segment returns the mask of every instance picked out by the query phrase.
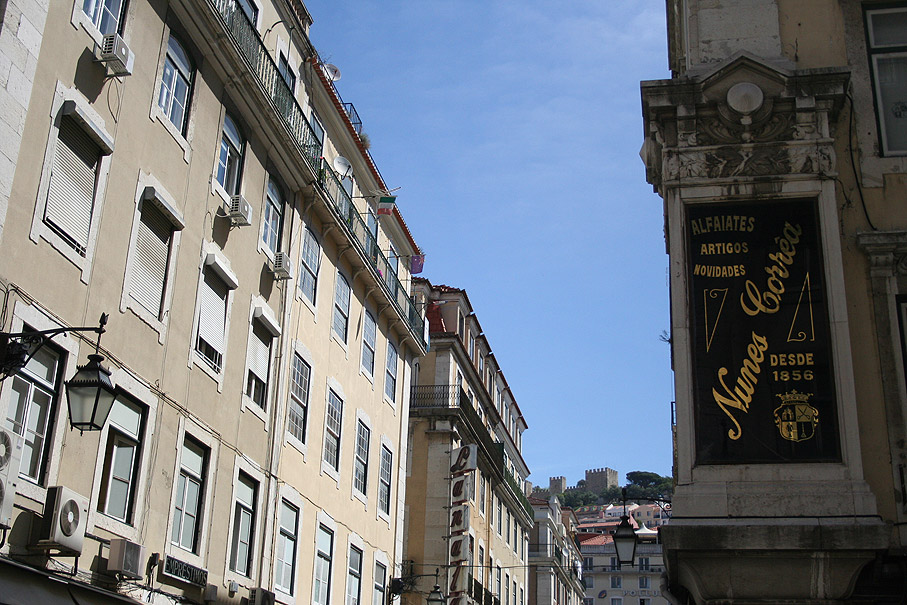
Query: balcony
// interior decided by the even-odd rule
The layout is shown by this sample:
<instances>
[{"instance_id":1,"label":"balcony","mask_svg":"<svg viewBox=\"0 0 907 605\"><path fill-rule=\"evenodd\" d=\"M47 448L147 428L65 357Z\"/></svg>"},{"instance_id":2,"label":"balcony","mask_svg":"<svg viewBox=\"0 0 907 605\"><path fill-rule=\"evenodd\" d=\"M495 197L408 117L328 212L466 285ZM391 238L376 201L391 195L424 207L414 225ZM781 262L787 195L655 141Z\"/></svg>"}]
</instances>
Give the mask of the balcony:
<instances>
[{"instance_id":1,"label":"balcony","mask_svg":"<svg viewBox=\"0 0 907 605\"><path fill-rule=\"evenodd\" d=\"M345 111L357 135L361 135L362 131L362 122L353 104L344 101L342 104Z\"/></svg>"},{"instance_id":2,"label":"balcony","mask_svg":"<svg viewBox=\"0 0 907 605\"><path fill-rule=\"evenodd\" d=\"M263 43L256 29L243 10L239 8L235 0L209 0L214 6L241 55L245 60L258 84L269 97L284 128L306 163L316 177L331 205L362 255L369 263L396 309L407 324L411 335L422 348L426 348L424 333L424 322L413 301L395 273L391 271L387 258L380 250L374 236L367 228L351 200L334 173L321 156L322 147L302 109ZM361 122L353 105L348 103L343 106L357 133L361 130Z\"/></svg>"}]
</instances>

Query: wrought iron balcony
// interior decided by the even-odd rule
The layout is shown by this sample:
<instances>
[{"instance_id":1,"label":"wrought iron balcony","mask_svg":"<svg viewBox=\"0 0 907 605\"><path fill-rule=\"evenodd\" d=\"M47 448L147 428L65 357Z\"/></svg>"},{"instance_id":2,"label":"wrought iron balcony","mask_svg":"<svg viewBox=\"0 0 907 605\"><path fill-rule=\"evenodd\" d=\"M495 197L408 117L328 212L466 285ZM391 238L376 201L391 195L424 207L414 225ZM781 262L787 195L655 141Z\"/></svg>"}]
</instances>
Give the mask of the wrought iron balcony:
<instances>
[{"instance_id":1,"label":"wrought iron balcony","mask_svg":"<svg viewBox=\"0 0 907 605\"><path fill-rule=\"evenodd\" d=\"M407 321L414 336L418 336L418 341L424 345L424 321L416 308L415 304L400 281L385 255L380 249L373 233L369 230L347 192L333 170L322 157L319 172L319 181L354 242L358 245L363 255L369 260L372 267L377 273L389 296L401 314Z\"/></svg>"},{"instance_id":2,"label":"wrought iron balcony","mask_svg":"<svg viewBox=\"0 0 907 605\"><path fill-rule=\"evenodd\" d=\"M325 163L321 155L322 147L302 109L261 39L257 30L235 0L209 0L213 3L241 54L246 60L263 89L269 93L276 111L306 162L313 171L353 240L370 263L397 309L407 323L413 336L422 347L426 346L424 338L424 322L414 303L394 272L390 270L389 262L378 246L374 236L367 228L351 200L334 173ZM354 125L361 129L361 122L352 104L345 104L344 108Z\"/></svg>"},{"instance_id":3,"label":"wrought iron balcony","mask_svg":"<svg viewBox=\"0 0 907 605\"><path fill-rule=\"evenodd\" d=\"M362 122L353 104L347 102L343 102L342 104L347 114L354 129L357 134L361 134L362 130Z\"/></svg>"}]
</instances>

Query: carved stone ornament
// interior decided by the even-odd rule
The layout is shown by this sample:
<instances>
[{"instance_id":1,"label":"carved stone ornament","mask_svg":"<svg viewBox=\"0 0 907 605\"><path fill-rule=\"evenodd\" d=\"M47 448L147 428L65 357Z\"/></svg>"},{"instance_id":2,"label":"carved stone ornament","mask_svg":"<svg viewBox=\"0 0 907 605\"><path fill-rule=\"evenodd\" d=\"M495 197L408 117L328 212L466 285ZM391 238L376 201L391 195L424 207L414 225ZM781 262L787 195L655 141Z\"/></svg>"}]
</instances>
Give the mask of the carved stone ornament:
<instances>
[{"instance_id":1,"label":"carved stone ornament","mask_svg":"<svg viewBox=\"0 0 907 605\"><path fill-rule=\"evenodd\" d=\"M783 176L793 174L830 174L834 165L834 152L827 143L812 144L746 145L727 145L715 148L701 149L690 148L665 150L661 176L668 181L680 179L731 179L737 177Z\"/></svg>"}]
</instances>

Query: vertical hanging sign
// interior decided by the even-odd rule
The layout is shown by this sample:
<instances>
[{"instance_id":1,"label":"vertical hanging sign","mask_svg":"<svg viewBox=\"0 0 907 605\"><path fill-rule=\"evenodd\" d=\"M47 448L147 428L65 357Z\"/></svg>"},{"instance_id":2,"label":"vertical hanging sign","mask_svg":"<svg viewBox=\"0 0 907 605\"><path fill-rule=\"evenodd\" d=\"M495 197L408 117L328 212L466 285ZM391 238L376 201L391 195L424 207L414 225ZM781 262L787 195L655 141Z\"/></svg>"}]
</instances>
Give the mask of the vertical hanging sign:
<instances>
[{"instance_id":1,"label":"vertical hanging sign","mask_svg":"<svg viewBox=\"0 0 907 605\"><path fill-rule=\"evenodd\" d=\"M821 241L815 202L806 200L691 205L687 209L686 224L689 296L692 319L692 347L697 464L834 462L840 460L836 403Z\"/></svg>"},{"instance_id":2,"label":"vertical hanging sign","mask_svg":"<svg viewBox=\"0 0 907 605\"><path fill-rule=\"evenodd\" d=\"M451 479L451 505L449 527L449 553L450 567L448 571L447 593L449 605L465 605L468 592L468 566L472 560L469 545L470 509L468 503L470 491L477 465L477 446L473 444L453 449L451 453L450 475Z\"/></svg>"}]
</instances>

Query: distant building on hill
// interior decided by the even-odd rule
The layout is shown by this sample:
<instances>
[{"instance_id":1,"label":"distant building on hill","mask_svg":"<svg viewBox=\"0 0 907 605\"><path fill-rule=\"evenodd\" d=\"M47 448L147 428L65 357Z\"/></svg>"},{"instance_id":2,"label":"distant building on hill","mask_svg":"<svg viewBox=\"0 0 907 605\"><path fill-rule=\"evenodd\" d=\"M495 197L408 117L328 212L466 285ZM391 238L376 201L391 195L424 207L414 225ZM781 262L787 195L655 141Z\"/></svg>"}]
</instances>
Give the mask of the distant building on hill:
<instances>
[{"instance_id":1,"label":"distant building on hill","mask_svg":"<svg viewBox=\"0 0 907 605\"><path fill-rule=\"evenodd\" d=\"M579 490L599 493L611 487L618 487L619 482L617 470L606 467L604 468L590 469L585 471L585 478L583 482L579 482L574 486L568 487L565 476L549 477L549 485L547 489L540 486L533 487L532 496L546 499L552 495L560 494L572 490Z\"/></svg>"}]
</instances>

